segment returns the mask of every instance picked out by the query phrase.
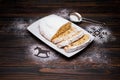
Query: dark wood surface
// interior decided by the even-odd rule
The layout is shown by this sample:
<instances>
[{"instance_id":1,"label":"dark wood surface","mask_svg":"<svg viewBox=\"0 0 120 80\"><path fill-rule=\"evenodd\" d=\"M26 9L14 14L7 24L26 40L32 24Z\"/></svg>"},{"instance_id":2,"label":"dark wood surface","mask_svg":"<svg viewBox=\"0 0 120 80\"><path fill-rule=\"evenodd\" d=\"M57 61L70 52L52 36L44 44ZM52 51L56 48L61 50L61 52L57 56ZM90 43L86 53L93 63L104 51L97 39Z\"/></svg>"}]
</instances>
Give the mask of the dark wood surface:
<instances>
[{"instance_id":1,"label":"dark wood surface","mask_svg":"<svg viewBox=\"0 0 120 80\"><path fill-rule=\"evenodd\" d=\"M119 80L120 78L120 20L120 1L118 0L49 0L0 0L0 80ZM82 14L82 16L99 21L104 22L105 22L107 27L111 30L112 34L116 39L116 40L100 45L99 44L95 45L95 43L90 44L87 48L78 54L69 59L65 57L51 48L49 47L30 33L26 30L26 27L30 25L33 22L39 19L40 18L55 12L61 9L67 9L76 11ZM52 58L47 60L47 58L45 59L36 57L33 55L35 46L42 46L43 49L48 50L53 54L56 56ZM94 57L92 56L97 54L101 55L99 56L101 57ZM90 52L94 55L87 55L90 54L89 51ZM93 51L96 49L98 51Z\"/></svg>"}]
</instances>

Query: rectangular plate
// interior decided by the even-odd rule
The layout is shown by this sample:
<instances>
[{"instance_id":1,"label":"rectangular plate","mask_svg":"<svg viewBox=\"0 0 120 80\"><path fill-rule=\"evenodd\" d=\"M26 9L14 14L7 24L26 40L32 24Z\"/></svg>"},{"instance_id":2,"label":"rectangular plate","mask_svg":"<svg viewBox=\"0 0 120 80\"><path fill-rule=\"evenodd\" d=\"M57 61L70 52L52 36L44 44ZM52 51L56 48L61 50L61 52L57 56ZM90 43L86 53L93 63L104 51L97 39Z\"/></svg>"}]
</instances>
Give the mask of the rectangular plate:
<instances>
[{"instance_id":1,"label":"rectangular plate","mask_svg":"<svg viewBox=\"0 0 120 80\"><path fill-rule=\"evenodd\" d=\"M28 28L28 32L29 31L35 36L45 43L46 44L54 49L60 53L67 57L71 57L79 52L85 48L88 44L87 44L82 48L73 52L69 53L65 52L64 49L59 48L54 44L48 40L43 37L40 33L39 28L39 23L41 19L38 20L29 26L28 26L27 30ZM72 26L76 27L84 31L84 33L86 33L90 35L90 39L89 43L93 41L94 39L94 37L89 33L88 32L77 25L71 22L72 24ZM69 20L69 22L70 22L70 21ZM44 25L44 27L45 27L45 26Z\"/></svg>"}]
</instances>

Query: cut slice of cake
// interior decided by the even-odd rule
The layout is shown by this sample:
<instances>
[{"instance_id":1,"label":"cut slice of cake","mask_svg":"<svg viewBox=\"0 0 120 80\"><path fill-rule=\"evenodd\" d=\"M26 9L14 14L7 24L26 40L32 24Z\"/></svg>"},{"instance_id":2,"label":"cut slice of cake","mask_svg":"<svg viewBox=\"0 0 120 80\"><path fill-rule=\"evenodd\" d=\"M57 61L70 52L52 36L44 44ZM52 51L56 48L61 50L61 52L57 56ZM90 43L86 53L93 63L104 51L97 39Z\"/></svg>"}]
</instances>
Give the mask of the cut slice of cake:
<instances>
[{"instance_id":1,"label":"cut slice of cake","mask_svg":"<svg viewBox=\"0 0 120 80\"><path fill-rule=\"evenodd\" d=\"M70 52L73 52L79 49L82 49L88 42L89 44L90 39L90 35L89 34L85 34L86 32L78 27L77 27L72 23L67 20L62 18L62 17L52 14L52 15L42 18L39 22L38 28L39 27L40 34L50 42L51 42L56 46L54 47L58 47L59 50L59 47L61 51L61 49L65 50L63 51L68 53Z\"/></svg>"},{"instance_id":2,"label":"cut slice of cake","mask_svg":"<svg viewBox=\"0 0 120 80\"><path fill-rule=\"evenodd\" d=\"M60 35L65 32L71 28L71 23L69 22L67 23L60 27L60 28L54 35L51 40L51 41L56 38Z\"/></svg>"},{"instance_id":3,"label":"cut slice of cake","mask_svg":"<svg viewBox=\"0 0 120 80\"><path fill-rule=\"evenodd\" d=\"M73 27L72 27L57 37L52 40L53 44L54 42L55 44L68 39L71 37L76 33L77 29Z\"/></svg>"},{"instance_id":4,"label":"cut slice of cake","mask_svg":"<svg viewBox=\"0 0 120 80\"><path fill-rule=\"evenodd\" d=\"M76 31L73 35L72 34L70 38L69 36L69 38L62 41L58 43L57 44L58 47L63 47L70 44L75 41L82 37L84 35L83 31Z\"/></svg>"},{"instance_id":5,"label":"cut slice of cake","mask_svg":"<svg viewBox=\"0 0 120 80\"><path fill-rule=\"evenodd\" d=\"M81 49L90 41L90 37L89 34L84 34L84 36L72 43L64 47L64 50L67 52L72 52L76 50Z\"/></svg>"}]
</instances>

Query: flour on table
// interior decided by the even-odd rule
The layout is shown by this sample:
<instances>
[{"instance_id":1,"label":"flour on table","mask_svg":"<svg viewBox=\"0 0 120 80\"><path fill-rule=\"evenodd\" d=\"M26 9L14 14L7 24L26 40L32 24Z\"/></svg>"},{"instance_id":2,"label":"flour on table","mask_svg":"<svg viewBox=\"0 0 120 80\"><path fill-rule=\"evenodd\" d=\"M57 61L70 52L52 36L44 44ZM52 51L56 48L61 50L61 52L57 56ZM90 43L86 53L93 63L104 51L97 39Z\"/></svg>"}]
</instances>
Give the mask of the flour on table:
<instances>
[{"instance_id":1,"label":"flour on table","mask_svg":"<svg viewBox=\"0 0 120 80\"><path fill-rule=\"evenodd\" d=\"M109 61L108 55L104 54L107 52L103 50L98 47L97 47L95 48L90 51L89 50L85 53L83 54L79 57L80 61L84 64L93 64L91 63L100 64L108 64L110 60Z\"/></svg>"},{"instance_id":2,"label":"flour on table","mask_svg":"<svg viewBox=\"0 0 120 80\"><path fill-rule=\"evenodd\" d=\"M30 19L27 21L23 19L15 19L9 26L7 29L6 27L2 29L5 30L7 32L12 32L16 35L20 35L19 36L25 37L25 36L27 33L27 27L36 20L32 19Z\"/></svg>"},{"instance_id":3,"label":"flour on table","mask_svg":"<svg viewBox=\"0 0 120 80\"><path fill-rule=\"evenodd\" d=\"M107 53L107 51L102 49L97 46L102 45L104 46L104 43L106 43L110 41L111 39L111 41L115 40L115 38L112 34L112 32L108 29L110 28L105 28L101 26L97 26L89 25L91 26L86 26L86 30L94 36L95 36L95 43L97 43L97 45L93 44L95 48L94 47L91 51L92 46L90 49L91 50L87 50L82 54L78 56L78 59L75 59L70 62L72 62L74 63L75 68L77 66L78 66L76 63L78 62L82 63L82 65L85 64L91 64L92 66L92 63L101 64L99 65L104 64L108 64L110 60L109 59L108 55L104 53ZM31 43L29 41L26 43L24 44L27 44L28 50L27 48L26 50L27 54L28 52L31 53L26 56L28 59L28 57L34 61L40 63L38 62L45 64L49 62L53 62L57 60L58 61L62 59L53 51L49 48L44 45L40 44L37 44ZM25 37L25 35L28 35L27 28L30 24L31 24L36 20L30 19L27 21L26 21L23 19L16 19L16 20L12 22L12 24L8 27L4 29L4 30L8 32L12 32L16 35L22 36ZM70 14L71 10L66 9L62 9L55 12L56 15L57 13L57 15L67 19L69 18L69 12ZM37 53L38 55L38 50L33 50L37 47L40 47L42 50L49 51L48 56L50 57L44 58L38 57L41 56L45 56L45 54L40 54L39 56L35 56ZM64 60L69 64L72 64L68 61ZM29 43L31 44L29 45L28 45ZM76 62L75 64L74 62ZM48 64L47 66L49 66Z\"/></svg>"},{"instance_id":4,"label":"flour on table","mask_svg":"<svg viewBox=\"0 0 120 80\"><path fill-rule=\"evenodd\" d=\"M90 33L95 37L94 41L99 44L101 44L106 43L110 41L114 41L115 39L115 38L112 34L110 30L108 28L104 28L104 27L98 25L94 26L95 25L89 25L91 26L87 26L86 29L89 33Z\"/></svg>"},{"instance_id":5,"label":"flour on table","mask_svg":"<svg viewBox=\"0 0 120 80\"><path fill-rule=\"evenodd\" d=\"M52 50L48 49L44 46L39 44L34 44L36 45L29 46L29 48L28 49L31 54L31 58L36 61L45 62L52 61L58 59L57 55L55 55L55 54ZM36 47L38 47L42 49L42 50L49 51L48 55L49 56L44 58L45 54L41 53L40 54L39 56L36 56L34 55L38 54L38 50L35 50Z\"/></svg>"},{"instance_id":6,"label":"flour on table","mask_svg":"<svg viewBox=\"0 0 120 80\"><path fill-rule=\"evenodd\" d=\"M69 15L71 11L70 9L61 9L56 11L53 13L66 19L70 18L69 17Z\"/></svg>"}]
</instances>

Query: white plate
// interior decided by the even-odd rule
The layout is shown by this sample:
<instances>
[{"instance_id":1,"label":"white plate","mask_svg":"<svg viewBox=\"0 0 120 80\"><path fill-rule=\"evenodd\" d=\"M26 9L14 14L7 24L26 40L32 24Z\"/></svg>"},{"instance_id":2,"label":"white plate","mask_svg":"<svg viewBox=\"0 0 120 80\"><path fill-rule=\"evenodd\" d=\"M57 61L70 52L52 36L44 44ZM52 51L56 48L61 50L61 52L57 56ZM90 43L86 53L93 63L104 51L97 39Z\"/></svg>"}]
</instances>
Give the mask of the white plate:
<instances>
[{"instance_id":1,"label":"white plate","mask_svg":"<svg viewBox=\"0 0 120 80\"><path fill-rule=\"evenodd\" d=\"M84 32L85 33L90 35L90 39L89 43L84 45L85 46L80 49L70 53L65 52L64 49L61 49L59 48L54 44L48 40L43 37L40 33L39 28L39 23L41 19L40 19L38 20L29 26L28 26L27 30L28 28L28 32L29 31L38 38L49 46L51 47L60 53L66 56L67 57L71 57L76 54L82 50L90 43L94 40L94 37L86 31L80 27L73 23L72 22L72 26L77 27L79 29L83 30ZM69 20L69 22L70 22L70 21ZM45 26L44 25L44 27L45 27Z\"/></svg>"}]
</instances>

